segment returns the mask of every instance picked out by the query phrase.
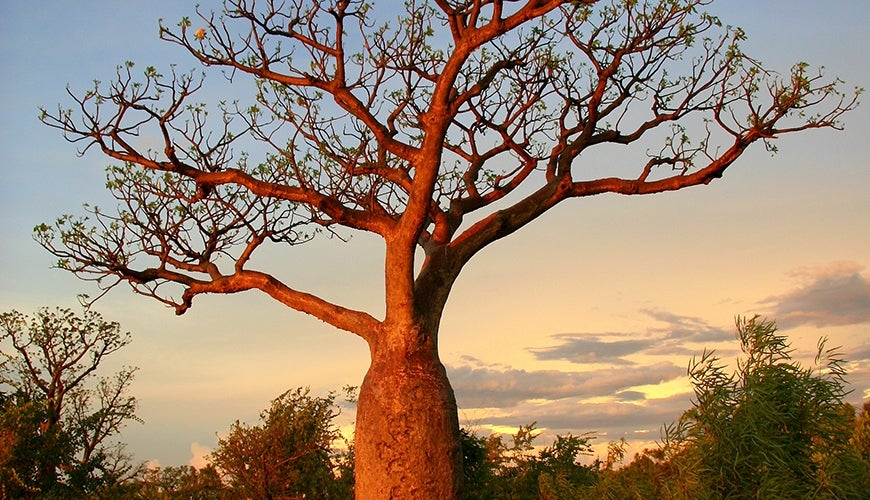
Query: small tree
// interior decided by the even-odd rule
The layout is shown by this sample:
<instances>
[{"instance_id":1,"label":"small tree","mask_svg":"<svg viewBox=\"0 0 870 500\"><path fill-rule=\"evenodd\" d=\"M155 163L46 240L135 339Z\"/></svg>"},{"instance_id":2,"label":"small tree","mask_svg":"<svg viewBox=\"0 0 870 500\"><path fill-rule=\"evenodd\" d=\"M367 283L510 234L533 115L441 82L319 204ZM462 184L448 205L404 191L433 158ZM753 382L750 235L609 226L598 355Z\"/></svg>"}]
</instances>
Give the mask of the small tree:
<instances>
[{"instance_id":1,"label":"small tree","mask_svg":"<svg viewBox=\"0 0 870 500\"><path fill-rule=\"evenodd\" d=\"M310 396L308 389L299 388L285 393L272 401L270 408L260 414L261 425L250 426L236 421L227 436L219 439L217 448L212 455L212 461L227 480L234 494L239 497L270 499L304 495L308 498L346 498L352 495L351 490L339 491L342 485L350 486L335 476L339 465L333 463L333 443L342 437L332 420L338 415L334 393L322 398Z\"/></svg>"},{"instance_id":2,"label":"small tree","mask_svg":"<svg viewBox=\"0 0 870 500\"><path fill-rule=\"evenodd\" d=\"M627 195L658 193L707 184L720 177L752 145L808 129L840 127L839 119L857 100L802 62L782 79L740 52L744 33L701 11L712 0L461 0L407 1L398 15L392 2L384 16L369 2L353 0L293 0L285 2L224 1L223 16L207 12L159 28L161 38L181 47L205 66L223 68L237 86L250 76L255 103L221 100L215 113L194 97L205 83L195 74L146 68L142 80L135 77L132 62L119 69L115 81L73 96L75 110L44 111L41 119L87 150L93 147L119 163L109 169L108 187L121 204L118 214L92 209L90 222L71 216L37 227L36 238L71 272L109 287L121 282L184 313L198 295L260 290L277 301L365 339L372 361L360 390L355 444L357 493L362 497L454 498L461 488L461 446L455 397L438 354L439 323L450 292L464 266L489 245L516 232L564 201L610 192ZM356 230L378 235L384 242L383 316L352 309L295 287L253 258L268 244L284 245L288 251L322 233L344 236ZM610 164L589 164L589 152L605 145L636 146L634 173L608 171ZM137 146L143 134L162 142L157 150Z\"/></svg>"},{"instance_id":3,"label":"small tree","mask_svg":"<svg viewBox=\"0 0 870 500\"><path fill-rule=\"evenodd\" d=\"M695 389L695 404L678 422L666 429L664 455L673 476L680 476L678 487L691 486L688 491L670 491L667 496L683 498L814 498L819 496L837 498L860 498L867 493L868 462L863 460L858 449L849 443L855 432L856 421L854 409L843 401L846 395L843 361L835 349L825 349L824 342L820 340L815 368L804 368L792 360L786 337L777 334L775 323L756 317L748 320L737 318L737 331L744 357L738 360L737 370L729 376L720 360L711 352L706 352L690 366L689 373Z\"/></svg>"},{"instance_id":4,"label":"small tree","mask_svg":"<svg viewBox=\"0 0 870 500\"><path fill-rule=\"evenodd\" d=\"M15 311L0 314L0 342L2 358L0 362L0 430L5 459L0 460L0 483L9 496L55 495L66 497L93 493L117 483L136 471L120 444L110 442L126 422L135 420L136 400L127 394L136 369L127 367L111 377L100 378L93 383L96 371L104 358L130 343L129 333L121 333L119 323L103 321L101 314L86 308L80 316L69 309L42 308L31 317Z\"/></svg>"}]
</instances>

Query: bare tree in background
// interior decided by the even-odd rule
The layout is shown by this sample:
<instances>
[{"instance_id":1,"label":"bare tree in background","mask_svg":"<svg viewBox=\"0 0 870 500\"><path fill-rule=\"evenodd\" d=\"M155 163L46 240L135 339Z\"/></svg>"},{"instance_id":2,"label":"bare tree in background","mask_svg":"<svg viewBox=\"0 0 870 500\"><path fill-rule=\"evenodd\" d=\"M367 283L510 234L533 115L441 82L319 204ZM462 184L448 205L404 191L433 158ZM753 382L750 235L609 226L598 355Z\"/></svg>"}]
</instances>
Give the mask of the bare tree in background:
<instances>
[{"instance_id":1,"label":"bare tree in background","mask_svg":"<svg viewBox=\"0 0 870 500\"><path fill-rule=\"evenodd\" d=\"M719 177L755 142L768 146L782 134L818 128L838 128L841 115L855 107L857 94L842 94L840 84L799 63L784 77L770 73L738 48L745 34L700 11L713 0L585 1L409 0L402 11L351 0L226 1L221 15L203 12L176 25L161 24L160 37L185 49L204 66L221 68L239 90L250 81L256 105L225 101L209 108L195 99L205 83L196 73L161 73L150 67L138 78L131 63L119 69L115 80L72 95L75 109L44 112L41 119L86 150L96 148L118 162L109 171L109 188L121 206L116 214L90 208L89 220L66 215L53 226L37 226L36 239L59 259L59 265L108 289L121 282L184 313L198 294L261 290L277 301L363 338L370 348L371 364L360 390L356 434L356 489L359 498L454 498L460 492L461 462L456 403L437 349L440 318L452 286L465 264L489 244L515 232L564 200L606 193L649 194L706 184ZM265 245L282 245L291 257L294 248L325 232L345 236L357 230L374 234L384 239L384 312L382 317L336 304L298 288L254 264L253 258ZM635 145L636 170L609 171L610 164L585 161L588 149L608 144ZM141 136L161 138L159 151L139 147Z\"/></svg>"}]
</instances>

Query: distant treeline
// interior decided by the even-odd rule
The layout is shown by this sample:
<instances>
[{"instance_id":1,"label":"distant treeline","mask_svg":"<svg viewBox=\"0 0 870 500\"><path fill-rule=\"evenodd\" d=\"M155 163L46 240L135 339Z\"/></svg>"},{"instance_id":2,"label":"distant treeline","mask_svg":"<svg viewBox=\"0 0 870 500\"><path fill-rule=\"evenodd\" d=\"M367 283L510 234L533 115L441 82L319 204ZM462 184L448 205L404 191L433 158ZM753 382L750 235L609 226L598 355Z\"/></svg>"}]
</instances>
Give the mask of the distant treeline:
<instances>
[{"instance_id":1,"label":"distant treeline","mask_svg":"<svg viewBox=\"0 0 870 500\"><path fill-rule=\"evenodd\" d=\"M464 461L464 496L469 499L567 499L870 498L870 400L860 410L846 403L844 361L839 352L820 343L815 365L807 369L791 359L787 338L777 334L775 323L756 318L737 320L737 336L743 353L732 373L714 353L706 351L689 365L689 373L694 389L693 405L676 421L664 427L661 443L626 460L626 441L610 442L606 458L590 462L592 434L557 436L549 446L536 446L536 424L524 425L514 436L481 436L466 428L461 430ZM84 384L104 356L126 345L130 337L88 310L82 318L67 310L41 310L32 319L13 311L0 316L4 330L0 389L0 498L97 498L116 499L353 498L354 445L343 438L334 420L340 413L336 392L319 398L304 388L291 390L274 399L255 426L235 421L202 470L187 466L152 468L134 462L119 443L109 444L125 420L135 419L136 400L125 393L134 370L128 369L90 385ZM347 400L353 401L353 388L345 388Z\"/></svg>"}]
</instances>

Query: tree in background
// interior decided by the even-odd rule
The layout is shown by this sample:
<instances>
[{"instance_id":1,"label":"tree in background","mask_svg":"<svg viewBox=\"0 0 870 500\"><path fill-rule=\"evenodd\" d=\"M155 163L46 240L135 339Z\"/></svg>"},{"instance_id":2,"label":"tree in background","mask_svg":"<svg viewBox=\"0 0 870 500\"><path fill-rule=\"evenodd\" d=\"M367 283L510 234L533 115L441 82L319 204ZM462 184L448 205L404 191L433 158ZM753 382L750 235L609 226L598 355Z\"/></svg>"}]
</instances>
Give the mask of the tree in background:
<instances>
[{"instance_id":1,"label":"tree in background","mask_svg":"<svg viewBox=\"0 0 870 500\"><path fill-rule=\"evenodd\" d=\"M334 392L324 398L310 396L308 389L300 388L286 392L271 402L271 406L260 415L261 425L250 426L236 421L227 436L218 440L218 445L211 457L213 465L222 473L235 497L268 499L304 496L308 498L348 498L353 495L352 482L338 475L339 465L333 447L336 441L341 440L341 434L333 422L338 413Z\"/></svg>"},{"instance_id":2,"label":"tree in background","mask_svg":"<svg viewBox=\"0 0 870 500\"><path fill-rule=\"evenodd\" d=\"M32 317L13 311L0 314L0 356L0 457L0 485L9 497L55 496L65 498L96 494L116 485L137 471L119 443L111 440L128 421L135 420L136 400L127 394L136 369L126 367L111 377L95 378L95 372L106 357L130 343L130 333L121 333L119 323L103 321L101 314L86 308L80 316L69 309L41 308Z\"/></svg>"},{"instance_id":3,"label":"tree in background","mask_svg":"<svg viewBox=\"0 0 870 500\"><path fill-rule=\"evenodd\" d=\"M459 493L462 474L460 435L455 399L437 349L440 319L452 287L464 266L486 246L519 230L563 201L605 193L652 194L705 184L717 179L755 142L773 150L773 138L815 128L839 128L841 115L855 107L857 99L801 62L782 79L740 52L744 33L701 11L712 0L521 0L408 1L397 14L395 2L382 8L356 0L255 2L225 0L222 16L204 11L173 26L161 24L160 37L183 48L205 66L222 68L240 92L248 76L253 102L223 100L211 108L196 99L205 81L193 72L163 74L151 66L138 78L131 63L119 68L115 80L72 96L75 110L44 111L41 119L86 150L96 149L119 162L108 170L108 187L120 204L117 214L89 207L90 220L65 215L53 226L37 226L36 239L59 259L58 265L108 288L121 282L184 313L197 295L259 290L282 303L363 338L368 344L372 362L360 389L355 443L357 492L360 497L455 498ZM295 287L255 258L264 246L283 244L292 263L293 248L325 233L345 238L357 230L379 236L384 242L383 316L349 308ZM634 172L588 161L591 151L607 145L635 146ZM156 150L143 145L143 135L161 142Z\"/></svg>"}]
</instances>

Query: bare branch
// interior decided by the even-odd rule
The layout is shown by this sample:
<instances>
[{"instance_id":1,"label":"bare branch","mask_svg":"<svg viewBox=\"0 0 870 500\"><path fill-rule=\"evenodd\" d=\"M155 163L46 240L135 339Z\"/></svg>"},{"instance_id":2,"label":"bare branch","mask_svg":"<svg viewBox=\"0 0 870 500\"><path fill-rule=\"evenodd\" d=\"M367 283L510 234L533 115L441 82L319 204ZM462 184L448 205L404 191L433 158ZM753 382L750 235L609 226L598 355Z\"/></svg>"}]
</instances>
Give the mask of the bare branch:
<instances>
[{"instance_id":1,"label":"bare branch","mask_svg":"<svg viewBox=\"0 0 870 500\"><path fill-rule=\"evenodd\" d=\"M183 313L197 294L260 289L281 302L371 339L379 328L375 319L299 292L260 270L249 269L258 250L269 244L299 245L322 231L342 237L342 228L378 233L386 243L385 276L386 322L412 323L417 316L436 316L451 285L465 263L482 247L519 229L565 199L605 193L640 194L680 189L716 180L756 141L775 151L773 140L783 134L818 128L841 128L840 117L856 107L860 88L850 93L801 62L784 78L769 72L739 49L746 34L701 11L711 0L619 2L572 2L561 0L408 2L403 13L386 18L374 5L354 0L263 2L226 0L223 15L202 12L171 27L161 22L160 37L185 49L207 68L220 68L236 85L252 79L253 104L220 101L217 119L208 116L211 108L194 100L204 85L203 77L171 70L166 77L150 67L139 82L128 64L118 69L114 82L72 96L74 108L42 113L43 122L59 130L84 153L94 147L124 165L109 170L109 185L120 207L114 216L88 206L91 220L62 217L55 228L38 226L37 239L61 260L57 264L110 289L121 281ZM635 173L621 178L585 161L584 152L605 143L641 148ZM422 267L414 265L418 246L427 254ZM419 297L429 292L439 297L430 304Z\"/></svg>"}]
</instances>

